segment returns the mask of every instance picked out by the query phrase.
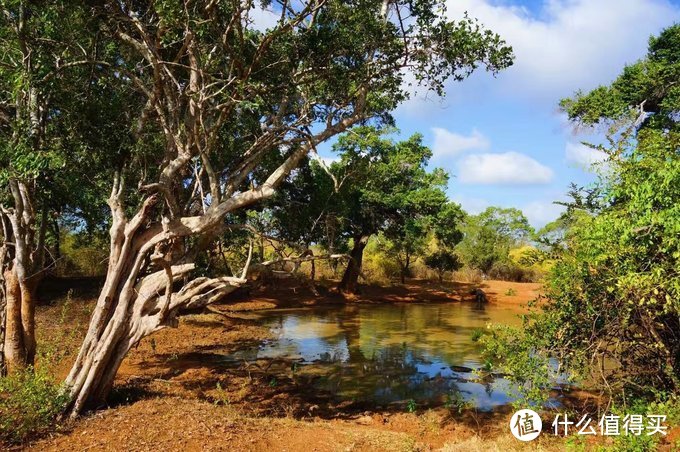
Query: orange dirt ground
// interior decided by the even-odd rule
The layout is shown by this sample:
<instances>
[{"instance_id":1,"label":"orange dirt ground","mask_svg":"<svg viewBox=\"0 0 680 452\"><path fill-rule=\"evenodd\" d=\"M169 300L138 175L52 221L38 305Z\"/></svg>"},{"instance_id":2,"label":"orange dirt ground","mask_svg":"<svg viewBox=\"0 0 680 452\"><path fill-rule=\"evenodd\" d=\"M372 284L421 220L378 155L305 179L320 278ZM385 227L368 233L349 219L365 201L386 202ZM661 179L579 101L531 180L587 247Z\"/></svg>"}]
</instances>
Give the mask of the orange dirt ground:
<instances>
[{"instance_id":1,"label":"orange dirt ground","mask_svg":"<svg viewBox=\"0 0 680 452\"><path fill-rule=\"evenodd\" d=\"M472 300L472 284L410 281L405 285L389 287L365 287L356 299L346 300L330 292L316 298L306 289L288 287L245 294L229 303L211 307L208 312L182 318L178 328L164 330L144 340L129 354L119 372L109 406L90 414L27 446L27 450L69 451L96 450L126 451L207 450L302 451L435 450L458 451L495 450L501 451L528 450L510 435L506 427L510 415L508 410L485 414L468 411L456 416L443 407L413 413L373 410L357 411L356 407L333 405L317 397L298 382L284 381L272 388L266 368L242 366L238 369L225 370L210 358L267 338L268 331L249 318L248 311L273 308L331 303L456 302ZM55 305L39 307L38 329L46 349L55 341L54 353L46 353L39 365L50 366L60 379L65 376L86 328L93 301L90 293L65 296ZM491 281L480 284L491 302L523 305L538 295L541 285ZM560 442L544 434L541 440L531 443L531 450L561 450Z\"/></svg>"}]
</instances>

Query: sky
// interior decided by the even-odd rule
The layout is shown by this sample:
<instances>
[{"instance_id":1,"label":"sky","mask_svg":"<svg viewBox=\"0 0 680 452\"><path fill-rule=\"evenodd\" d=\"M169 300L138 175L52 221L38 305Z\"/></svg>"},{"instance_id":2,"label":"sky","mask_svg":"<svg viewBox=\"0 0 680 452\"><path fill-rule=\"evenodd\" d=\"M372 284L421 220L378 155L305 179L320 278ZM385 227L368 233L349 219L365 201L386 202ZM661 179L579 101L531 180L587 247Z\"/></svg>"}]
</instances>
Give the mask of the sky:
<instances>
[{"instance_id":1,"label":"sky","mask_svg":"<svg viewBox=\"0 0 680 452\"><path fill-rule=\"evenodd\" d=\"M649 37L680 20L680 0L447 0L447 15L452 19L461 18L465 11L488 28L501 35L514 49L515 64L495 77L482 71L460 83L450 82L444 100L421 91L395 110L394 115L401 139L417 132L424 136L424 142L434 150L430 166L443 168L451 174L447 195L470 213L478 213L488 206L516 207L522 210L534 227L539 228L558 217L563 208L553 201L565 200L570 181L585 186L595 179L590 164L601 160L603 156L581 143L599 140L595 134L575 130L558 107L559 100L572 95L578 90L586 91L611 82L625 66L645 56ZM331 159L330 144L319 149L322 156Z\"/></svg>"}]
</instances>

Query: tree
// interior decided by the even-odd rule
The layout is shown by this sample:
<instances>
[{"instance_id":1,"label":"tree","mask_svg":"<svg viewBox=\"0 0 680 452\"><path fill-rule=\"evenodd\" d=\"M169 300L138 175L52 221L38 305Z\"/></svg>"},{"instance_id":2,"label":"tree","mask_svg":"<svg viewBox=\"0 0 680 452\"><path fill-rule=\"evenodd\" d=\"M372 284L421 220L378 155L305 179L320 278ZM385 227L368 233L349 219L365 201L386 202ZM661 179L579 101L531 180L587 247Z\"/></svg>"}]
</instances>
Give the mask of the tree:
<instances>
[{"instance_id":1,"label":"tree","mask_svg":"<svg viewBox=\"0 0 680 452\"><path fill-rule=\"evenodd\" d=\"M444 185L436 186L431 186L429 190L419 194L419 203L414 205L410 211L403 209L404 215L385 229L384 235L388 240L386 250L387 254L395 258L400 268L400 274L402 285L410 272L410 266L418 257L422 257L426 250L429 239L434 238L439 249L451 249L462 240L462 233L459 228L464 215L459 205L451 202L445 202Z\"/></svg>"},{"instance_id":2,"label":"tree","mask_svg":"<svg viewBox=\"0 0 680 452\"><path fill-rule=\"evenodd\" d=\"M520 210L512 208L489 207L483 212L475 216L468 216L463 227L464 237L460 244L459 249L466 264L487 274L495 263L507 260L510 249L527 241L534 231Z\"/></svg>"},{"instance_id":3,"label":"tree","mask_svg":"<svg viewBox=\"0 0 680 452\"><path fill-rule=\"evenodd\" d=\"M429 217L436 214L446 202L446 196L443 190L447 180L446 175L440 168L428 173L426 166L432 152L422 144L422 136L416 135L397 143L383 137L387 131L368 127L362 127L340 137L333 149L340 157L340 161L332 166L335 179L343 182L336 195L332 198L328 213L340 220L344 238L353 240L349 262L339 286L340 290L351 293L356 291L362 264L364 250L371 236L380 232L391 244L390 248L399 259L401 266L402 280L408 270L413 253L417 251Z\"/></svg>"},{"instance_id":4,"label":"tree","mask_svg":"<svg viewBox=\"0 0 680 452\"><path fill-rule=\"evenodd\" d=\"M403 285L405 282L405 278L410 275L410 268L412 263L425 252L427 244L428 232L428 217L423 217L415 219L405 216L385 231L383 235L386 241L385 253L389 256L396 260L400 270L400 280Z\"/></svg>"},{"instance_id":5,"label":"tree","mask_svg":"<svg viewBox=\"0 0 680 452\"><path fill-rule=\"evenodd\" d=\"M2 140L0 151L0 236L2 240L0 250L0 305L2 322L0 342L0 371L3 370L3 358L9 372L33 364L36 348L34 315L37 289L53 257L46 256L46 245L53 220L67 201L76 191L66 189L67 185L77 186L82 179L82 170L66 163L69 156L81 154L72 148L64 116L75 93L73 87L84 83L90 73L95 72L93 53L97 46L88 24L89 17L80 6L68 1L52 1L39 3L23 1L3 1L1 5L3 18L0 28L0 39L3 49L0 61L0 133Z\"/></svg>"},{"instance_id":6,"label":"tree","mask_svg":"<svg viewBox=\"0 0 680 452\"><path fill-rule=\"evenodd\" d=\"M438 278L441 284L443 281L443 276L445 272L451 272L459 269L463 266L457 255L445 249L440 249L425 257L424 261L427 266L437 272Z\"/></svg>"},{"instance_id":7,"label":"tree","mask_svg":"<svg viewBox=\"0 0 680 452\"><path fill-rule=\"evenodd\" d=\"M121 362L131 347L153 332L176 324L178 314L219 300L247 281L249 260L238 276L191 277L196 258L225 230L236 226L228 222L242 209L273 196L280 185L319 144L361 122L390 122L389 111L407 96L402 87L403 69L410 68L427 87L440 92L446 79L465 79L480 63L494 72L511 64L511 51L499 38L468 18L450 23L440 17L440 1L348 1L263 2L276 10L278 24L262 32L251 27L252 2L131 1L99 1L94 11L113 54L109 63L116 83L141 95L143 107L129 112L129 126L134 148L116 171L108 202L111 212L109 268L84 341L66 382L72 398L68 408L74 416L88 406L97 406L106 398Z\"/></svg>"},{"instance_id":8,"label":"tree","mask_svg":"<svg viewBox=\"0 0 680 452\"><path fill-rule=\"evenodd\" d=\"M546 286L547 303L543 312L535 313L525 335L514 332L515 337L506 341L524 350L519 359L529 356L542 357L544 363L535 367L547 369L547 359L558 359L561 369L594 382L602 382L602 390L614 397L629 400L634 397L657 399L676 393L680 387L680 304L680 233L680 134L678 128L680 105L680 89L677 84L680 67L680 25L674 25L650 40L649 51L645 58L626 68L612 84L561 102L571 118L580 125L608 124L616 136L610 138L610 147L602 146L608 156L608 171L598 179L596 195L584 210L583 195L576 196L572 211L581 215L572 222L557 261L549 275ZM536 375L525 374L526 379L537 379Z\"/></svg>"}]
</instances>

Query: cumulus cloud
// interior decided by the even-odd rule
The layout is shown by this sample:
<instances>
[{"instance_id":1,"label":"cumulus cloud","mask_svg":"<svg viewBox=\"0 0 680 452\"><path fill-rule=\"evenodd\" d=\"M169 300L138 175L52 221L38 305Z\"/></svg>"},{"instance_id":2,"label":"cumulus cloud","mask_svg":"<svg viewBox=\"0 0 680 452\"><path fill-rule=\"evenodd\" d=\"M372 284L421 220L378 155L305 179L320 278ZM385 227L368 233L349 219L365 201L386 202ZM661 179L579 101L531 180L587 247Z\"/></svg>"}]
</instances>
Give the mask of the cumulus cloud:
<instances>
[{"instance_id":1,"label":"cumulus cloud","mask_svg":"<svg viewBox=\"0 0 680 452\"><path fill-rule=\"evenodd\" d=\"M449 131L443 128L435 127L431 129L434 134L434 142L432 148L434 159L454 156L468 150L483 150L488 148L490 144L489 140L481 133L477 130L473 129L470 135L463 135Z\"/></svg>"},{"instance_id":2,"label":"cumulus cloud","mask_svg":"<svg viewBox=\"0 0 680 452\"><path fill-rule=\"evenodd\" d=\"M575 89L588 89L610 81L619 72L624 64L633 62L645 54L649 36L680 19L680 8L665 0L545 0L538 14L533 14L525 8L491 0L447 0L447 14L454 19L459 18L467 11L471 17L477 18L488 28L498 33L513 47L516 57L514 66L501 73L499 86L521 96L555 98L571 95Z\"/></svg>"},{"instance_id":3,"label":"cumulus cloud","mask_svg":"<svg viewBox=\"0 0 680 452\"><path fill-rule=\"evenodd\" d=\"M504 153L490 153L469 155L460 160L458 166L459 181L464 184L505 185L523 185L546 184L550 183L553 177L553 171L548 167L538 162L527 155L515 152L508 152Z\"/></svg>"},{"instance_id":4,"label":"cumulus cloud","mask_svg":"<svg viewBox=\"0 0 680 452\"><path fill-rule=\"evenodd\" d=\"M588 169L594 164L606 161L607 157L606 153L588 146L581 143L567 142L565 148L565 156L568 162L574 163L581 167Z\"/></svg>"}]
</instances>

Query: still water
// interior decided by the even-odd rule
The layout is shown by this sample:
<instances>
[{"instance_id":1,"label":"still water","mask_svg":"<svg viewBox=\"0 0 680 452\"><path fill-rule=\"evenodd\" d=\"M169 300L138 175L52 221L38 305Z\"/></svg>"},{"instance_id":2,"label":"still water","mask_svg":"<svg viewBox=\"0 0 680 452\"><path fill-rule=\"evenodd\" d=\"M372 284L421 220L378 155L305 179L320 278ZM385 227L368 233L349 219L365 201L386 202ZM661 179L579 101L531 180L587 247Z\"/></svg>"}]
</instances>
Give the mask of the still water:
<instances>
[{"instance_id":1,"label":"still water","mask_svg":"<svg viewBox=\"0 0 680 452\"><path fill-rule=\"evenodd\" d=\"M419 404L456 404L466 402L484 411L511 402L514 394L507 380L498 375L474 372L485 366L480 354L480 345L472 339L476 330L484 329L490 324L520 325L519 308L489 304L479 306L473 303L451 303L446 304L404 304L322 307L266 311L257 315L263 324L270 329L274 338L256 347L242 350L229 357L235 360L284 360L291 364L291 371L299 375L314 374L312 389L326 391L339 400L364 401L377 405L402 404L412 400Z\"/></svg>"}]
</instances>

